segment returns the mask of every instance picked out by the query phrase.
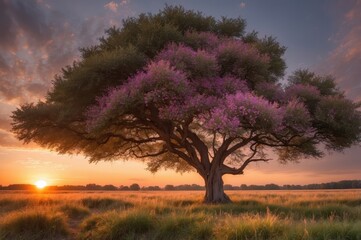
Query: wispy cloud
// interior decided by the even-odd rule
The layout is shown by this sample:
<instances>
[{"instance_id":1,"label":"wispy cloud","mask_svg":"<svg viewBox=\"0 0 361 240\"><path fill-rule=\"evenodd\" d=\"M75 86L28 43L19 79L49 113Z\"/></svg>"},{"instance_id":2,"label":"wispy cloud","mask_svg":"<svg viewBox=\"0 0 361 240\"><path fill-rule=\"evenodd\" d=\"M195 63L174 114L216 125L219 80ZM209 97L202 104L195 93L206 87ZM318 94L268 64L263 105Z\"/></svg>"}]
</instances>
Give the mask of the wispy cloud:
<instances>
[{"instance_id":1,"label":"wispy cloud","mask_svg":"<svg viewBox=\"0 0 361 240\"><path fill-rule=\"evenodd\" d=\"M240 6L241 10L242 9L246 7L246 3L245 2L241 2L239 6Z\"/></svg>"},{"instance_id":2,"label":"wispy cloud","mask_svg":"<svg viewBox=\"0 0 361 240\"><path fill-rule=\"evenodd\" d=\"M118 3L117 3L113 1L110 2L104 5L105 8L111 11L116 12L118 11L118 5L119 7Z\"/></svg>"},{"instance_id":3,"label":"wispy cloud","mask_svg":"<svg viewBox=\"0 0 361 240\"><path fill-rule=\"evenodd\" d=\"M16 162L26 168L31 168L35 169L44 168L46 169L51 168L52 170L61 171L65 170L65 169L69 167L64 164L58 163L55 161L47 161L43 159L35 159L31 157L26 158L21 160L19 160Z\"/></svg>"},{"instance_id":4,"label":"wispy cloud","mask_svg":"<svg viewBox=\"0 0 361 240\"><path fill-rule=\"evenodd\" d=\"M361 78L360 80L361 72L361 31L361 0L355 0L354 3L344 15L342 21L340 24L340 30L334 38L338 46L331 52L329 57L326 62L325 67L326 71L335 76L341 89L344 89L347 96L355 100L361 100Z\"/></svg>"},{"instance_id":5,"label":"wispy cloud","mask_svg":"<svg viewBox=\"0 0 361 240\"><path fill-rule=\"evenodd\" d=\"M69 18L66 14L59 11L59 9L54 9L48 4L43 1L36 0L20 1L22 0L4 1L0 1L0 131L0 147L13 148L23 147L28 149L36 144L24 145L16 139L10 131L11 113L18 106L27 102L36 102L40 99L44 99L46 93L49 89L54 75L60 72L61 68L71 63L75 60L79 58L79 53L78 48L95 44L100 36L103 35L105 29L111 26L109 22L115 16L110 16L105 13L88 17L84 19L77 19Z\"/></svg>"},{"instance_id":6,"label":"wispy cloud","mask_svg":"<svg viewBox=\"0 0 361 240\"><path fill-rule=\"evenodd\" d=\"M50 87L53 76L59 72L61 68L71 63L79 57L79 53L78 48L95 44L100 36L104 34L105 29L114 25L119 26L121 22L118 15L112 15L101 13L98 15L89 16L83 19L70 19L66 14L49 6L42 1L28 0L29 1L12 0L14 1L0 1L0 101L10 102L14 105L18 105L26 102L36 101L44 97L46 92ZM115 10L120 6L126 5L128 1L124 0L119 3L110 2L108 7ZM121 10L122 16L128 16L125 11L130 12L127 8Z\"/></svg>"}]
</instances>

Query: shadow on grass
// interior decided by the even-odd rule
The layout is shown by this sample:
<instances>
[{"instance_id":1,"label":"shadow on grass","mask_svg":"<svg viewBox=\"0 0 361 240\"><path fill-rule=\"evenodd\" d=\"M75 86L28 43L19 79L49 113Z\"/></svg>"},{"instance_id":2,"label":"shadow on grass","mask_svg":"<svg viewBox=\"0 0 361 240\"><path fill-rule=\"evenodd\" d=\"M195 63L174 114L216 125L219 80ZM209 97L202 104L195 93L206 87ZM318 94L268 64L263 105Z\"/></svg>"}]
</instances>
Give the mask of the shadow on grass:
<instances>
[{"instance_id":1,"label":"shadow on grass","mask_svg":"<svg viewBox=\"0 0 361 240\"><path fill-rule=\"evenodd\" d=\"M60 211L64 213L67 216L72 219L81 219L89 215L90 213L89 209L84 207L80 205L70 204L66 204L60 207Z\"/></svg>"},{"instance_id":2,"label":"shadow on grass","mask_svg":"<svg viewBox=\"0 0 361 240\"><path fill-rule=\"evenodd\" d=\"M29 199L1 199L0 202L0 214L2 213L6 213L11 211L18 210L22 209L31 204L33 201Z\"/></svg>"},{"instance_id":3,"label":"shadow on grass","mask_svg":"<svg viewBox=\"0 0 361 240\"><path fill-rule=\"evenodd\" d=\"M81 199L81 201L82 205L89 208L90 209L94 210L98 210L102 211L116 209L126 209L130 208L134 206L132 203L124 201L118 199L108 198L83 198L85 199Z\"/></svg>"}]
</instances>

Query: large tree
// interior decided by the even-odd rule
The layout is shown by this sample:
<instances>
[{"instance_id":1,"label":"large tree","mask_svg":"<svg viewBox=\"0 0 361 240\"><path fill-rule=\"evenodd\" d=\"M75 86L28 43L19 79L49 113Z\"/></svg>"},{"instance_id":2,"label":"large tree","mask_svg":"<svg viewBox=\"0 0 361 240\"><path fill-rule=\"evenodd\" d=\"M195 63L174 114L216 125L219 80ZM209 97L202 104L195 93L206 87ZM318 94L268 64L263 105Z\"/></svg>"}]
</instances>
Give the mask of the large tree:
<instances>
[{"instance_id":1,"label":"large tree","mask_svg":"<svg viewBox=\"0 0 361 240\"><path fill-rule=\"evenodd\" d=\"M81 49L82 57L72 65L65 67L55 79L45 101L23 105L13 113L13 132L24 142L34 141L44 147L63 153L81 153L90 158L90 162L121 159L128 160L140 159L146 162L150 171L155 172L162 168L171 168L177 171L197 171L204 180L206 188L205 203L230 202L223 190L222 176L226 174L241 175L249 164L255 162L267 162L273 157L283 162L292 161L308 157L322 157L322 150L341 150L359 142L361 134L361 119L357 104L345 98L330 76L319 76L306 70L300 70L294 73L284 86L278 82L284 76L285 64L282 56L286 50L271 37L259 38L255 32L245 34L245 20L224 18L218 20L200 13L168 6L157 14L143 14L138 17L125 20L121 29L111 28L98 45Z\"/></svg>"}]
</instances>

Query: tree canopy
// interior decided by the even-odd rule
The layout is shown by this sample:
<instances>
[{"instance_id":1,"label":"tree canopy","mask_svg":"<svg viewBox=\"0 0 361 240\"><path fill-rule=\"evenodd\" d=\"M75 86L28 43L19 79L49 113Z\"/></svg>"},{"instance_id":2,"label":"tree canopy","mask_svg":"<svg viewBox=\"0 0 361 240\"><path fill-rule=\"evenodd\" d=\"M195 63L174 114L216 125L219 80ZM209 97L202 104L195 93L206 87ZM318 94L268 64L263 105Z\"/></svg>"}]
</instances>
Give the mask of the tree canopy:
<instances>
[{"instance_id":1,"label":"tree canopy","mask_svg":"<svg viewBox=\"0 0 361 240\"><path fill-rule=\"evenodd\" d=\"M205 202L225 202L230 201L223 191L222 175L227 174L241 174L250 162L268 162L270 150L281 162L294 161L307 157L321 157L323 146L330 150L341 150L359 142L361 134L361 116L358 110L359 105L347 99L337 87L332 76L319 76L307 70L296 71L285 86L280 84L286 66L283 57L285 50L273 37L260 38L255 32L245 33L245 20L225 18L218 20L198 12L188 11L180 7L167 6L157 14L143 14L138 17L124 20L122 29L110 28L97 45L81 49L82 57L72 65L66 67L55 78L53 86L44 102L25 104L13 113L13 131L19 139L28 142L32 141L61 153L80 153L89 157L91 162L122 159L141 159L147 163L149 170L155 172L161 168L171 168L177 171L197 171L205 181L206 189Z\"/></svg>"}]
</instances>

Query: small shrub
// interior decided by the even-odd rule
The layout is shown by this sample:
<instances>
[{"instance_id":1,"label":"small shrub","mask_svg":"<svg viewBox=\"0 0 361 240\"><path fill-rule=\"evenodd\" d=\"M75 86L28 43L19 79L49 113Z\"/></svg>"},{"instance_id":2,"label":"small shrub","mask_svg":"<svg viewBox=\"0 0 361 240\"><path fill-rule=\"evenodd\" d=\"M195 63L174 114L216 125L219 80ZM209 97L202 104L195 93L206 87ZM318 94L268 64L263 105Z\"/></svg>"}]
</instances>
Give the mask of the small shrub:
<instances>
[{"instance_id":1,"label":"small shrub","mask_svg":"<svg viewBox=\"0 0 361 240\"><path fill-rule=\"evenodd\" d=\"M68 230L65 222L63 218L59 215L53 216L49 216L48 214L37 212L23 212L25 213L20 213L9 216L1 225L1 234L4 239L30 239L34 240L41 239L53 239L59 237L63 237L68 235Z\"/></svg>"}]
</instances>

